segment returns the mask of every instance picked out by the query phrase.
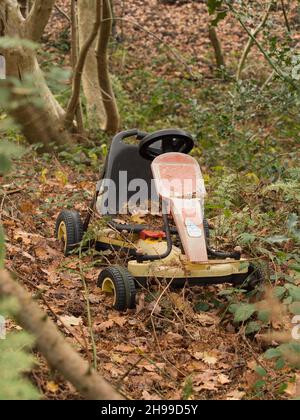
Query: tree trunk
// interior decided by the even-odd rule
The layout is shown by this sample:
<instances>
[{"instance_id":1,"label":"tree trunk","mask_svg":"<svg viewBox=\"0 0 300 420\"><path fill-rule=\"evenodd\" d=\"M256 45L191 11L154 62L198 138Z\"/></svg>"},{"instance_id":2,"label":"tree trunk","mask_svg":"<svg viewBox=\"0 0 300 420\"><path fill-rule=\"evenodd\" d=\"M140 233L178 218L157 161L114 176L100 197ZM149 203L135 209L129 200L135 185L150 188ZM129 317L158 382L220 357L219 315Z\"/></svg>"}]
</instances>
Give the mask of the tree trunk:
<instances>
[{"instance_id":1,"label":"tree trunk","mask_svg":"<svg viewBox=\"0 0 300 420\"><path fill-rule=\"evenodd\" d=\"M94 41L88 53L82 75L82 83L84 95L86 99L88 121L90 128L98 128L105 129L106 125L106 117L101 92L99 88L97 68L97 62L95 54L96 41ZM78 0L78 24L79 46L80 51L90 35L91 29L91 23L95 20L96 0Z\"/></svg>"},{"instance_id":2,"label":"tree trunk","mask_svg":"<svg viewBox=\"0 0 300 420\"><path fill-rule=\"evenodd\" d=\"M218 37L215 27L211 26L209 29L209 38L213 47L215 53L216 63L219 70L224 69L225 69L225 63L224 56L223 56L221 44Z\"/></svg>"},{"instance_id":3,"label":"tree trunk","mask_svg":"<svg viewBox=\"0 0 300 420\"><path fill-rule=\"evenodd\" d=\"M16 121L21 127L23 132L29 143L43 143L45 149L50 149L49 144L54 143L60 145L70 141L67 134L62 128L62 121L65 113L52 94L47 85L37 60L35 51L24 47L11 48L1 52L4 56L6 60L6 67L7 77L23 81L27 75L30 77L41 104L38 106L32 102L24 103L24 96L22 98L23 104L18 107L11 112ZM41 36L50 15L52 5L54 4L54 0L36 0L28 17L24 19L21 13L17 0L0 0L0 19L3 25L3 35L8 37L24 39L25 38L38 41ZM15 94L13 89L13 99L19 98ZM34 25L37 17L39 20L38 24Z\"/></svg>"},{"instance_id":4,"label":"tree trunk","mask_svg":"<svg viewBox=\"0 0 300 420\"><path fill-rule=\"evenodd\" d=\"M110 2L110 0L103 0L103 16L97 48L97 60L99 84L106 113L106 122L105 131L115 134L120 129L120 117L113 89L109 72L108 48L109 40L112 30L113 17Z\"/></svg>"}]
</instances>

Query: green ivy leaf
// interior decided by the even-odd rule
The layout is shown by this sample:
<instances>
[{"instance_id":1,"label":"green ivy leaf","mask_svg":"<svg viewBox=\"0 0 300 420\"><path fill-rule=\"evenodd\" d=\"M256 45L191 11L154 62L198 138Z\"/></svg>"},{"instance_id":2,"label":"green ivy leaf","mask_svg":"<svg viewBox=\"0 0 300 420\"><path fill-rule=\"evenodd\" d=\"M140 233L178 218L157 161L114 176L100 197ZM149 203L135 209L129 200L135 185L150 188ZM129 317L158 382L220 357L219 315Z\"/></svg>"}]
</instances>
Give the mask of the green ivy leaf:
<instances>
[{"instance_id":1,"label":"green ivy leaf","mask_svg":"<svg viewBox=\"0 0 300 420\"><path fill-rule=\"evenodd\" d=\"M9 158L4 154L1 153L0 156L0 175L6 174L11 168L11 162Z\"/></svg>"},{"instance_id":2,"label":"green ivy leaf","mask_svg":"<svg viewBox=\"0 0 300 420\"><path fill-rule=\"evenodd\" d=\"M293 314L296 315L300 315L300 302L296 302L292 303L289 307L289 311Z\"/></svg>"},{"instance_id":3,"label":"green ivy leaf","mask_svg":"<svg viewBox=\"0 0 300 420\"><path fill-rule=\"evenodd\" d=\"M284 368L285 366L285 360L281 357L276 361L275 368L276 370L280 370Z\"/></svg>"},{"instance_id":4,"label":"green ivy leaf","mask_svg":"<svg viewBox=\"0 0 300 420\"><path fill-rule=\"evenodd\" d=\"M246 304L240 304L237 309L235 313L234 322L242 322L246 321L256 312L256 308L255 305L244 303Z\"/></svg>"},{"instance_id":5,"label":"green ivy leaf","mask_svg":"<svg viewBox=\"0 0 300 420\"><path fill-rule=\"evenodd\" d=\"M266 385L266 382L263 380L259 380L254 384L254 388L258 390L262 388Z\"/></svg>"},{"instance_id":6,"label":"green ivy leaf","mask_svg":"<svg viewBox=\"0 0 300 420\"><path fill-rule=\"evenodd\" d=\"M300 264L293 264L295 265L291 265L289 268L295 271L300 273Z\"/></svg>"},{"instance_id":7,"label":"green ivy leaf","mask_svg":"<svg viewBox=\"0 0 300 420\"><path fill-rule=\"evenodd\" d=\"M267 373L265 369L261 366L257 366L255 367L255 371L259 376L263 377L267 376Z\"/></svg>"},{"instance_id":8,"label":"green ivy leaf","mask_svg":"<svg viewBox=\"0 0 300 420\"><path fill-rule=\"evenodd\" d=\"M281 352L279 348L272 348L270 349L269 349L265 352L264 357L265 359L270 360L274 358L282 357L281 356Z\"/></svg>"},{"instance_id":9,"label":"green ivy leaf","mask_svg":"<svg viewBox=\"0 0 300 420\"><path fill-rule=\"evenodd\" d=\"M288 284L286 286L287 290L288 288L289 294L293 299L293 301L295 301L300 302L300 287L294 286L296 285Z\"/></svg>"},{"instance_id":10,"label":"green ivy leaf","mask_svg":"<svg viewBox=\"0 0 300 420\"><path fill-rule=\"evenodd\" d=\"M279 299L283 298L284 294L285 296L286 291L287 291L285 287L283 287L277 286L276 288L275 286L274 293L273 291L275 297Z\"/></svg>"},{"instance_id":11,"label":"green ivy leaf","mask_svg":"<svg viewBox=\"0 0 300 420\"><path fill-rule=\"evenodd\" d=\"M231 314L235 314L237 310L240 305L238 304L232 304L228 307L230 308L228 309Z\"/></svg>"},{"instance_id":12,"label":"green ivy leaf","mask_svg":"<svg viewBox=\"0 0 300 420\"><path fill-rule=\"evenodd\" d=\"M198 302L197 304L196 302L195 308L196 312L205 312L209 311L210 307L206 302Z\"/></svg>"},{"instance_id":13,"label":"green ivy leaf","mask_svg":"<svg viewBox=\"0 0 300 420\"><path fill-rule=\"evenodd\" d=\"M1 373L0 380L0 400L35 400L40 398L39 393L27 379L22 375L32 367L34 360L32 356L26 349L32 346L33 341L27 333L23 332L17 332L19 333L9 334L5 340L0 340L0 369Z\"/></svg>"},{"instance_id":14,"label":"green ivy leaf","mask_svg":"<svg viewBox=\"0 0 300 420\"><path fill-rule=\"evenodd\" d=\"M257 315L259 320L263 322L264 323L268 323L270 319L270 311L266 310L261 310L260 312L259 310Z\"/></svg>"},{"instance_id":15,"label":"green ivy leaf","mask_svg":"<svg viewBox=\"0 0 300 420\"><path fill-rule=\"evenodd\" d=\"M248 335L255 333L261 330L261 326L258 322L254 321L252 321L248 323L245 330L245 334Z\"/></svg>"},{"instance_id":16,"label":"green ivy leaf","mask_svg":"<svg viewBox=\"0 0 300 420\"><path fill-rule=\"evenodd\" d=\"M257 238L255 234L244 232L239 237L239 242L243 245L248 245L253 243L256 239Z\"/></svg>"}]
</instances>

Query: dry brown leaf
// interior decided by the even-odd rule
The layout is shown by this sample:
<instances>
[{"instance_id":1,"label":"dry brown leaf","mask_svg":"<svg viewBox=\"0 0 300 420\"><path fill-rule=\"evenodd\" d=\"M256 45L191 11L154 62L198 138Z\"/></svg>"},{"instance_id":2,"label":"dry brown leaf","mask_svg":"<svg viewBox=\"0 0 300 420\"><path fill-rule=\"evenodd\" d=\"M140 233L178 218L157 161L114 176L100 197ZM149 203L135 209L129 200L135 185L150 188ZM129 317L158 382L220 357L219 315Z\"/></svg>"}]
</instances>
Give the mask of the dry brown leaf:
<instances>
[{"instance_id":1,"label":"dry brown leaf","mask_svg":"<svg viewBox=\"0 0 300 420\"><path fill-rule=\"evenodd\" d=\"M237 390L235 390L231 392L226 395L226 399L229 400L241 400L246 394L245 392Z\"/></svg>"},{"instance_id":2,"label":"dry brown leaf","mask_svg":"<svg viewBox=\"0 0 300 420\"><path fill-rule=\"evenodd\" d=\"M201 314L196 314L196 317L198 321L202 326L206 326L215 325L218 323L218 320L211 315L203 313L199 313Z\"/></svg>"},{"instance_id":3,"label":"dry brown leaf","mask_svg":"<svg viewBox=\"0 0 300 420\"><path fill-rule=\"evenodd\" d=\"M110 319L110 320L105 321L100 324L95 328L96 332L106 332L106 331L114 326L114 321Z\"/></svg>"},{"instance_id":4,"label":"dry brown leaf","mask_svg":"<svg viewBox=\"0 0 300 420\"><path fill-rule=\"evenodd\" d=\"M287 385L287 387L284 392L292 398L299 398L300 396L300 374L297 373L294 382L289 382Z\"/></svg>"},{"instance_id":5,"label":"dry brown leaf","mask_svg":"<svg viewBox=\"0 0 300 420\"><path fill-rule=\"evenodd\" d=\"M227 376L223 374L219 374L217 377L218 382L223 385L230 383L231 381L228 376Z\"/></svg>"},{"instance_id":6,"label":"dry brown leaf","mask_svg":"<svg viewBox=\"0 0 300 420\"><path fill-rule=\"evenodd\" d=\"M81 317L77 318L73 316L64 315L66 316L61 316L60 319L65 326L69 327L82 325L82 319Z\"/></svg>"},{"instance_id":7,"label":"dry brown leaf","mask_svg":"<svg viewBox=\"0 0 300 420\"><path fill-rule=\"evenodd\" d=\"M124 344L120 344L115 347L116 352L117 351L127 353L131 353L135 351L135 347L134 347L130 345Z\"/></svg>"},{"instance_id":8,"label":"dry brown leaf","mask_svg":"<svg viewBox=\"0 0 300 420\"><path fill-rule=\"evenodd\" d=\"M149 372L154 372L158 369L161 370L165 368L165 363L157 363L153 364L146 364L142 366L143 368Z\"/></svg>"},{"instance_id":9,"label":"dry brown leaf","mask_svg":"<svg viewBox=\"0 0 300 420\"><path fill-rule=\"evenodd\" d=\"M50 381L46 383L46 387L47 391L51 392L52 393L57 393L59 389L59 388L58 384L54 383L56 382Z\"/></svg>"},{"instance_id":10,"label":"dry brown leaf","mask_svg":"<svg viewBox=\"0 0 300 420\"><path fill-rule=\"evenodd\" d=\"M120 364L124 364L124 363L126 360L127 359L123 356L118 355L120 354L113 353L111 356L111 358L112 362Z\"/></svg>"},{"instance_id":11,"label":"dry brown leaf","mask_svg":"<svg viewBox=\"0 0 300 420\"><path fill-rule=\"evenodd\" d=\"M111 320L116 324L121 327L122 327L126 324L127 320L127 318L126 317L116 316L111 316L110 319Z\"/></svg>"},{"instance_id":12,"label":"dry brown leaf","mask_svg":"<svg viewBox=\"0 0 300 420\"><path fill-rule=\"evenodd\" d=\"M197 359L197 360L201 360L207 364L210 365L215 365L217 362L218 361L216 356L212 351L211 353L207 352L197 352L193 354L193 357Z\"/></svg>"},{"instance_id":13,"label":"dry brown leaf","mask_svg":"<svg viewBox=\"0 0 300 420\"><path fill-rule=\"evenodd\" d=\"M156 394L150 394L147 390L143 390L142 394L142 398L145 400L161 400L161 398Z\"/></svg>"}]
</instances>

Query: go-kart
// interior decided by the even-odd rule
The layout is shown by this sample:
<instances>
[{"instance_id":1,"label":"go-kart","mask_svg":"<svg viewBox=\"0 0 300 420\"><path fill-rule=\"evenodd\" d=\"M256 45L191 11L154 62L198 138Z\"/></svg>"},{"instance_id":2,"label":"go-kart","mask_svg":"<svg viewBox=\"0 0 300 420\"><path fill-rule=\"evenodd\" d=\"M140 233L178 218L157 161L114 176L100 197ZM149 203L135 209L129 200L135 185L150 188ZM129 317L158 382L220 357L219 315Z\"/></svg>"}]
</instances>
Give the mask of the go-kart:
<instances>
[{"instance_id":1,"label":"go-kart","mask_svg":"<svg viewBox=\"0 0 300 420\"><path fill-rule=\"evenodd\" d=\"M242 258L241 252L236 249L231 253L218 251L210 247L210 227L204 216L205 185L198 162L189 154L195 145L191 135L181 130L167 129L150 134L136 130L123 131L113 138L101 177L97 185L95 195L83 223L79 213L75 211L63 210L59 215L56 222L56 236L63 244L65 256L71 254L79 245L92 220L97 218L95 246L99 250L112 250L120 255L126 254L126 266L112 265L102 270L99 276L97 285L105 292L113 293L113 307L118 311L135 308L136 288L154 279L168 282L171 286L178 287L186 285L208 285L226 283L245 288L252 288L262 280L260 271L246 259ZM145 219L135 216L144 213ZM151 218L150 225L143 221Z\"/></svg>"}]
</instances>

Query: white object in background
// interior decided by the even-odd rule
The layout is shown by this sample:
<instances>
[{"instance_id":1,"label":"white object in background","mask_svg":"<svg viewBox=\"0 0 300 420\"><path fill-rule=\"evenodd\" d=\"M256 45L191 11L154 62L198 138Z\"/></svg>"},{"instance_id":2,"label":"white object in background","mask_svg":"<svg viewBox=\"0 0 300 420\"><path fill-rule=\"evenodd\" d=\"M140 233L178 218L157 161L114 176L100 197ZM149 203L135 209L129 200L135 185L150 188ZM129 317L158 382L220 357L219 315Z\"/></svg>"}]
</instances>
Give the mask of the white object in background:
<instances>
[{"instance_id":1,"label":"white object in background","mask_svg":"<svg viewBox=\"0 0 300 420\"><path fill-rule=\"evenodd\" d=\"M0 79L4 80L5 78L6 80L6 61L4 56L0 55Z\"/></svg>"},{"instance_id":2,"label":"white object in background","mask_svg":"<svg viewBox=\"0 0 300 420\"><path fill-rule=\"evenodd\" d=\"M0 340L4 340L6 337L6 330L5 319L4 317L0 315Z\"/></svg>"}]
</instances>

